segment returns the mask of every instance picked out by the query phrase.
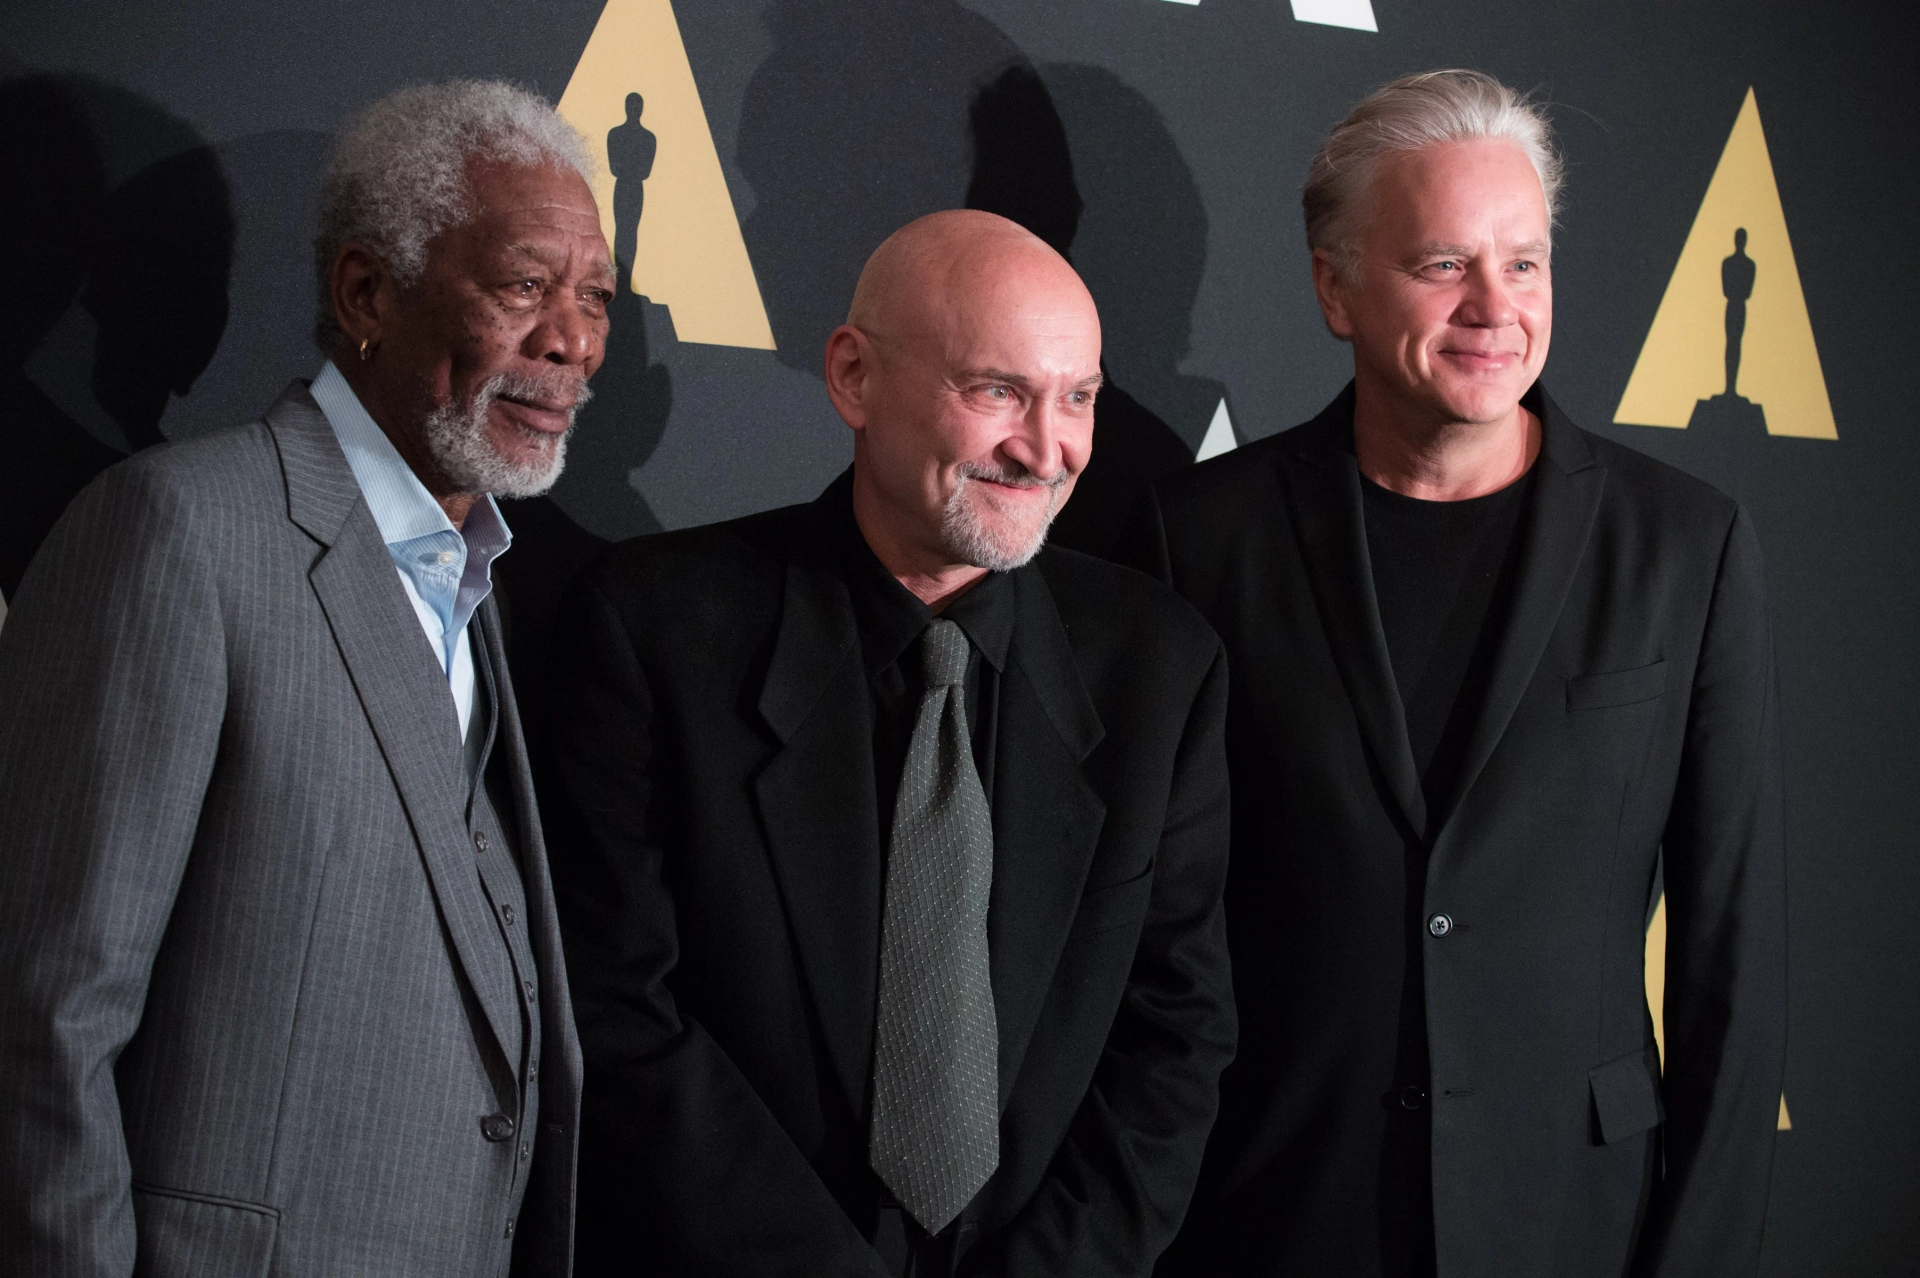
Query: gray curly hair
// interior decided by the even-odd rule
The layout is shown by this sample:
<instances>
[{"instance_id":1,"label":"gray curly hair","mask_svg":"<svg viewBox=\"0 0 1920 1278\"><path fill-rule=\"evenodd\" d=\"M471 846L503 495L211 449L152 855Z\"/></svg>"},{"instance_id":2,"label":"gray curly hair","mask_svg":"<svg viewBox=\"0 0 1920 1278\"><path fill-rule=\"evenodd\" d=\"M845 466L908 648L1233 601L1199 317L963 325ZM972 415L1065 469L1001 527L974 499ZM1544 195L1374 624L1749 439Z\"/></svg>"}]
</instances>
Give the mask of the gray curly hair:
<instances>
[{"instance_id":1,"label":"gray curly hair","mask_svg":"<svg viewBox=\"0 0 1920 1278\"><path fill-rule=\"evenodd\" d=\"M403 290L417 283L425 268L428 244L437 234L474 213L466 168L474 159L573 169L591 185L596 169L582 137L542 97L500 81L454 80L439 84L409 87L381 99L351 121L332 147L321 188L314 254L318 290L314 334L321 349L333 352L344 337L335 315L328 280L341 246L354 241L375 251Z\"/></svg>"},{"instance_id":2,"label":"gray curly hair","mask_svg":"<svg viewBox=\"0 0 1920 1278\"><path fill-rule=\"evenodd\" d=\"M1418 150L1433 144L1481 139L1505 139L1518 145L1531 162L1543 188L1551 225L1557 219L1565 166L1542 106L1484 73L1456 68L1404 76L1371 92L1331 132L1311 161L1302 197L1309 248L1328 251L1339 274L1350 279L1359 268L1358 240L1366 220L1365 200L1379 163L1390 155Z\"/></svg>"}]
</instances>

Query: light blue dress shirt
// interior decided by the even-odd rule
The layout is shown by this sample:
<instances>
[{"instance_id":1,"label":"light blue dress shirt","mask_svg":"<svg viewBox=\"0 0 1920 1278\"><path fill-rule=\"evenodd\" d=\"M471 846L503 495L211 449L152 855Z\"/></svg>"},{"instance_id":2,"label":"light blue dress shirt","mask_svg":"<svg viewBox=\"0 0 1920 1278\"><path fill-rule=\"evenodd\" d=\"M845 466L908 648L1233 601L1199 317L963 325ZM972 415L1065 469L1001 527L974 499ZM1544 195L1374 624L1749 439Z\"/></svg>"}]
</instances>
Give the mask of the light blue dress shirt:
<instances>
[{"instance_id":1,"label":"light blue dress shirt","mask_svg":"<svg viewBox=\"0 0 1920 1278\"><path fill-rule=\"evenodd\" d=\"M459 530L364 408L338 368L329 360L311 385L310 392L330 424L362 492L437 661L446 674L458 714L462 739L466 739L474 707L474 668L467 624L491 590L491 563L511 545L511 534L491 494L481 496Z\"/></svg>"}]
</instances>

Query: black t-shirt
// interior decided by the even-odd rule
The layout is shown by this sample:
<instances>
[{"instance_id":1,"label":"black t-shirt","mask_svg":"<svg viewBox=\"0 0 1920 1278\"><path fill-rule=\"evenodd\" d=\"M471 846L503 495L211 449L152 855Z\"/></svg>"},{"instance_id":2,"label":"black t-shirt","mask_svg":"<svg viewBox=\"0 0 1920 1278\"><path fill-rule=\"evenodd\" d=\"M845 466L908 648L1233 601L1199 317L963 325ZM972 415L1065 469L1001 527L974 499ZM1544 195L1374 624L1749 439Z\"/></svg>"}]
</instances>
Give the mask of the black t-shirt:
<instances>
[{"instance_id":1,"label":"black t-shirt","mask_svg":"<svg viewBox=\"0 0 1920 1278\"><path fill-rule=\"evenodd\" d=\"M1388 650L1426 800L1429 830L1438 829L1456 795L1464 743L1483 702L1495 641L1504 628L1520 531L1532 484L1531 469L1521 480L1487 496L1456 502L1427 501L1402 496L1361 477L1369 562ZM1436 1272L1431 1202L1429 1070L1421 941L1427 848L1411 841L1407 847L1406 954L1393 1085L1381 1101L1389 1116L1378 1178L1382 1274L1397 1278L1428 1278Z\"/></svg>"},{"instance_id":2,"label":"black t-shirt","mask_svg":"<svg viewBox=\"0 0 1920 1278\"><path fill-rule=\"evenodd\" d=\"M1451 800L1459 755L1483 697L1492 644L1503 622L1512 579L1510 564L1532 481L1531 469L1520 480L1492 494L1460 501L1430 501L1400 495L1361 475L1369 560L1386 642L1432 824Z\"/></svg>"}]
</instances>

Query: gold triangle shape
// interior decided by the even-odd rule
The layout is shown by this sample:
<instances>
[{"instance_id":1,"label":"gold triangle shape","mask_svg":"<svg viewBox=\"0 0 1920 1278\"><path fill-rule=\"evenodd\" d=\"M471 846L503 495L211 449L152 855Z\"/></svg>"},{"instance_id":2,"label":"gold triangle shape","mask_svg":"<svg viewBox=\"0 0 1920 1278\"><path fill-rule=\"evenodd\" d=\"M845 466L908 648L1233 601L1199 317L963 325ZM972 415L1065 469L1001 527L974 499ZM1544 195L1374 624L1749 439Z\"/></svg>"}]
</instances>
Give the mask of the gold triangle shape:
<instances>
[{"instance_id":1,"label":"gold triangle shape","mask_svg":"<svg viewBox=\"0 0 1920 1278\"><path fill-rule=\"evenodd\" d=\"M584 134L598 161L607 166L609 131L627 125L627 95L638 92L645 99L641 122L658 140L650 173L646 175L636 246L616 245L615 177L605 170L594 185L605 231L618 259L632 260L631 288L668 308L679 341L773 350L775 343L670 0L608 0L560 101L559 113Z\"/></svg>"},{"instance_id":2,"label":"gold triangle shape","mask_svg":"<svg viewBox=\"0 0 1920 1278\"><path fill-rule=\"evenodd\" d=\"M1653 1025L1657 1049L1664 1063L1664 988L1668 931L1666 903L1663 895L1657 903L1648 927L1645 944L1644 977L1646 997ZM1792 1125L1782 1093L1777 1120L1777 1131L1792 1130Z\"/></svg>"},{"instance_id":3,"label":"gold triangle shape","mask_svg":"<svg viewBox=\"0 0 1920 1278\"><path fill-rule=\"evenodd\" d=\"M1750 87L1613 420L1617 423L1685 428L1699 410L1705 420L1724 420L1726 411L1735 409L1733 420L1758 422L1757 405L1769 434L1836 440L1837 432L1754 94ZM1749 271L1751 295L1745 304L1735 392L1745 407L1726 397L1730 295L1742 291L1741 274ZM1745 247L1736 249L1736 232L1745 230ZM1748 266L1733 260L1744 254Z\"/></svg>"}]
</instances>

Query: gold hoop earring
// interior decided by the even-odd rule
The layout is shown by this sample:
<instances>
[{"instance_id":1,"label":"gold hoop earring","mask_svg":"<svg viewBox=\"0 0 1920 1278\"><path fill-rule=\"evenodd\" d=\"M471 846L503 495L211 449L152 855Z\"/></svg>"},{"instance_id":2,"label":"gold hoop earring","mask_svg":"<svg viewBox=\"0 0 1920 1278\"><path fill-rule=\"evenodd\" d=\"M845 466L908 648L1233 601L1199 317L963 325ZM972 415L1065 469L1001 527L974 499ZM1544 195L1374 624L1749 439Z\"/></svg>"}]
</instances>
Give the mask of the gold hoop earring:
<instances>
[{"instance_id":1,"label":"gold hoop earring","mask_svg":"<svg viewBox=\"0 0 1920 1278\"><path fill-rule=\"evenodd\" d=\"M362 362L367 361L370 357L370 339L363 339L359 347L359 356Z\"/></svg>"}]
</instances>

